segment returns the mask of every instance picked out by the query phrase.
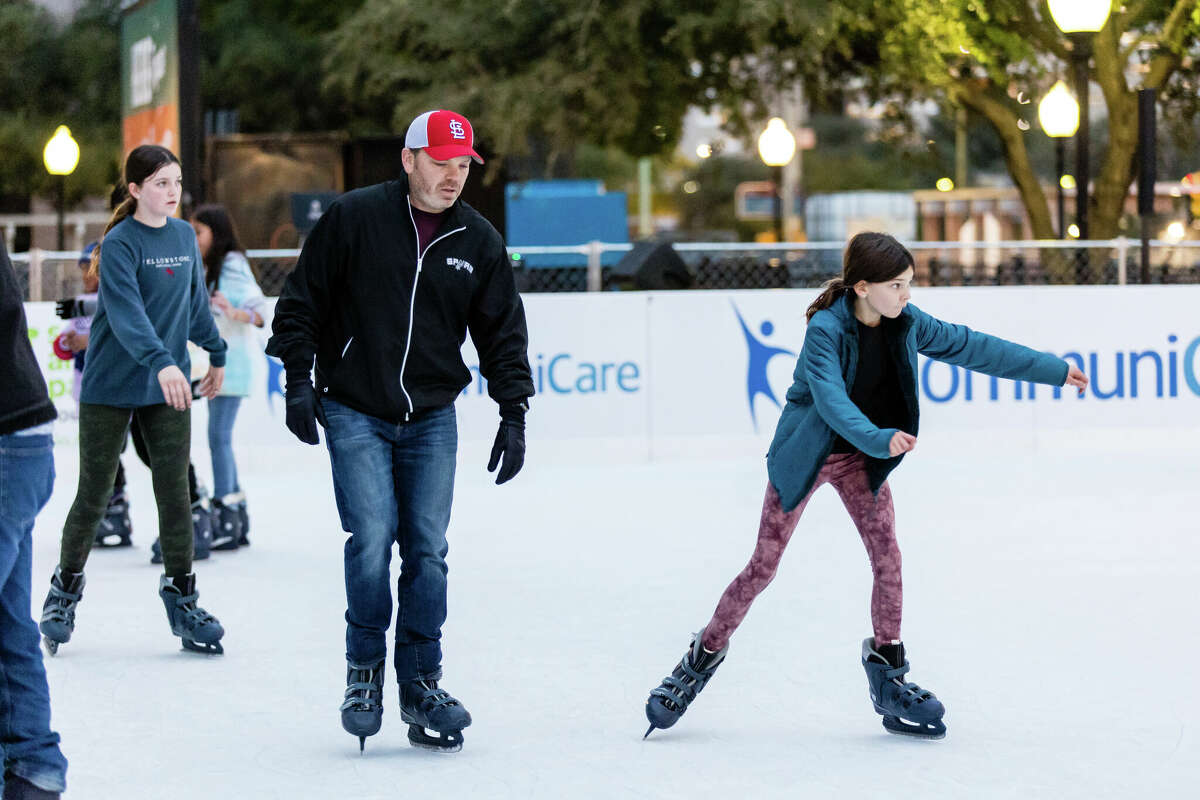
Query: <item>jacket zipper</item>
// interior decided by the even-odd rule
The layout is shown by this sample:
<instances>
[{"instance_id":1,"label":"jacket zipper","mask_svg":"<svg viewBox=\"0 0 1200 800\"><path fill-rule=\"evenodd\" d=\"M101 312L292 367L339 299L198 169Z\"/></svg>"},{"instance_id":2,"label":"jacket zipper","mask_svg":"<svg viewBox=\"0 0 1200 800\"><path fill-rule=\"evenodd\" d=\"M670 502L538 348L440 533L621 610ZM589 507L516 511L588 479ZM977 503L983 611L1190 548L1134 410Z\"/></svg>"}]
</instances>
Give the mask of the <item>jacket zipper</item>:
<instances>
[{"instance_id":1,"label":"jacket zipper","mask_svg":"<svg viewBox=\"0 0 1200 800\"><path fill-rule=\"evenodd\" d=\"M405 422L409 421L414 410L412 400L404 384L404 374L410 349L414 322L415 302L417 288L423 265L423 257L434 244L456 233L466 230L465 225L445 233L431 241L422 252L420 248L420 240L419 233L412 210L411 200L408 205L417 245L417 255L416 270L411 292L408 325L406 341L400 372L400 387L408 405L408 410L405 415Z\"/></svg>"}]
</instances>

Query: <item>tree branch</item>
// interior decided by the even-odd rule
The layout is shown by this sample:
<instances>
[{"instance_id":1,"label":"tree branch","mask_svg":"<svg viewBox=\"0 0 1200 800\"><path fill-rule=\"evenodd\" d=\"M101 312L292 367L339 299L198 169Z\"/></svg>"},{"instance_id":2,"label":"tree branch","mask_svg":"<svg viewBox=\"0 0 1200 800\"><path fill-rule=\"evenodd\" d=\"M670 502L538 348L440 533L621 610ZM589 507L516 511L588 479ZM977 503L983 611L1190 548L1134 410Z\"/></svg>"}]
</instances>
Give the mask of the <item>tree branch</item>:
<instances>
[{"instance_id":1,"label":"tree branch","mask_svg":"<svg viewBox=\"0 0 1200 800\"><path fill-rule=\"evenodd\" d=\"M988 121L1003 142L1006 162L1010 175L1017 187L1028 214L1035 239L1055 239L1046 196L1033 170L1025 144L1024 133L1017 125L1017 117L1011 107L1011 99L991 81L974 80L955 83L948 88L949 99L974 111Z\"/></svg>"},{"instance_id":2,"label":"tree branch","mask_svg":"<svg viewBox=\"0 0 1200 800\"><path fill-rule=\"evenodd\" d=\"M1065 61L1069 59L1070 53L1066 48L1064 36L1057 28L1049 11L1047 0L1038 0L1038 14L1036 18L1032 13L1032 7L1024 4L1024 12L1021 16L1021 23L1018 27L1018 32L1024 33L1037 43L1039 47Z\"/></svg>"},{"instance_id":3,"label":"tree branch","mask_svg":"<svg viewBox=\"0 0 1200 800\"><path fill-rule=\"evenodd\" d=\"M1159 88L1164 85L1180 64L1180 50L1184 47L1189 13L1196 6L1196 0L1178 0L1164 23L1162 31L1158 38L1158 52L1151 60L1142 86L1148 88Z\"/></svg>"}]
</instances>

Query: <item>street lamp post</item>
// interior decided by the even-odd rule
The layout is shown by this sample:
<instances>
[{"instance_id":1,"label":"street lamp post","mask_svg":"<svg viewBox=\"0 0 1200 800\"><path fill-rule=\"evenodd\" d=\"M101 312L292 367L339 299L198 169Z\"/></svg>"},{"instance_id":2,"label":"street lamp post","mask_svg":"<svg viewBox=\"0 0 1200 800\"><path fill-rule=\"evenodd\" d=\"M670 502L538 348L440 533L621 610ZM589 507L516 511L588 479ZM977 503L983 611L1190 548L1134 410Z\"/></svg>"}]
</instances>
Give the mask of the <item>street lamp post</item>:
<instances>
[{"instance_id":1,"label":"street lamp post","mask_svg":"<svg viewBox=\"0 0 1200 800\"><path fill-rule=\"evenodd\" d=\"M1092 37L1104 27L1111 9L1111 0L1047 0L1051 15L1059 29L1067 34L1072 44L1072 62L1076 95L1079 103L1079 121L1076 139L1076 161L1075 178L1077 189L1077 223L1081 239L1089 239L1088 216L1088 202L1090 175L1089 166L1089 62L1092 52Z\"/></svg>"},{"instance_id":2,"label":"street lamp post","mask_svg":"<svg viewBox=\"0 0 1200 800\"><path fill-rule=\"evenodd\" d=\"M1055 181L1057 185L1057 212L1059 228L1059 238L1066 238L1065 206L1063 180L1065 165L1065 141L1075 135L1079 125L1080 107L1064 83L1060 79L1051 89L1038 105L1038 117L1045 133L1054 139L1056 147L1056 168Z\"/></svg>"},{"instance_id":3,"label":"street lamp post","mask_svg":"<svg viewBox=\"0 0 1200 800\"><path fill-rule=\"evenodd\" d=\"M794 135L788 129L784 120L778 117L774 117L769 120L766 128L758 138L758 150L763 163L772 168L772 178L774 185L774 194L773 211L775 235L778 242L784 241L783 226L783 180L782 169L793 159L796 149L796 141Z\"/></svg>"},{"instance_id":4,"label":"street lamp post","mask_svg":"<svg viewBox=\"0 0 1200 800\"><path fill-rule=\"evenodd\" d=\"M43 152L43 158L46 169L52 175L58 176L57 189L57 251L63 251L65 246L64 237L65 187L66 177L74 171L79 161L79 146L71 136L69 129L64 125L60 125L46 145Z\"/></svg>"}]
</instances>

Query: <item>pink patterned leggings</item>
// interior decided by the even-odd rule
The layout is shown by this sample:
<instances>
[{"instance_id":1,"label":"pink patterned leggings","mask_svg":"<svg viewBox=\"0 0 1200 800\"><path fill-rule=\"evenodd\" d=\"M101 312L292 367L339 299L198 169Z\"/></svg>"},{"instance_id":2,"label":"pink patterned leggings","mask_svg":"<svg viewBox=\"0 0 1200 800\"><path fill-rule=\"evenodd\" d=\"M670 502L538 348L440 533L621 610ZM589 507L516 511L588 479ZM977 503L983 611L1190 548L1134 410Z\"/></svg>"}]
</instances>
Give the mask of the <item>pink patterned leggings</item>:
<instances>
[{"instance_id":1,"label":"pink patterned leggings","mask_svg":"<svg viewBox=\"0 0 1200 800\"><path fill-rule=\"evenodd\" d=\"M894 511L889 487L885 481L876 496L871 493L865 468L865 457L860 453L830 455L824 463L808 495L790 512L783 511L776 488L768 482L756 547L750 561L724 592L704 633L703 646L712 652L725 647L754 600L774 578L783 553L807 504L815 491L825 483L834 485L867 548L874 576L871 604L872 623L876 642L900 640L902 602L901 556L896 539Z\"/></svg>"}]
</instances>

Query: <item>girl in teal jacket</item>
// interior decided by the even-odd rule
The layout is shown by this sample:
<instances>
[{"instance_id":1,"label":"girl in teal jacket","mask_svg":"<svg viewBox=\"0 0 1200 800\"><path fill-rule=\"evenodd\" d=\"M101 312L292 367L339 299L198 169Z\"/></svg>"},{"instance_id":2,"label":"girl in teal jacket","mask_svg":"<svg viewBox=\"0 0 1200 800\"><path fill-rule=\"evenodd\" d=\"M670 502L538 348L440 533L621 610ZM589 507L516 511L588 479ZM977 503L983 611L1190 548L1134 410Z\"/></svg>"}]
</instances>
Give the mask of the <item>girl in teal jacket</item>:
<instances>
[{"instance_id":1,"label":"girl in teal jacket","mask_svg":"<svg viewBox=\"0 0 1200 800\"><path fill-rule=\"evenodd\" d=\"M768 480L756 547L749 563L725 590L709 623L697 634L675 670L651 694L645 706L651 729L673 726L727 654L729 640L754 600L772 580L786 546L811 495L825 482L834 485L866 545L874 574L871 609L874 636L862 642L862 659L873 703L889 732L932 738L945 736L944 707L932 693L902 679L909 669L900 635L902 600L901 561L887 476L916 445L918 428L917 354L998 377L1085 389L1088 379L1079 369L1054 356L934 318L909 303L913 256L890 235L864 232L854 237L845 250L843 276L828 283L807 311L808 327L787 399L768 453Z\"/></svg>"},{"instance_id":2,"label":"girl in teal jacket","mask_svg":"<svg viewBox=\"0 0 1200 800\"><path fill-rule=\"evenodd\" d=\"M248 546L249 520L245 495L239 481L232 441L233 430L240 404L251 392L252 362L264 356L255 329L261 329L265 323L266 303L242 248L233 222L223 205L209 204L198 207L191 218L205 269L205 281L211 297L211 306L219 332L228 345L224 385L217 395L209 399L208 440L212 464L214 487L212 506L213 550L235 550L240 546Z\"/></svg>"}]
</instances>

